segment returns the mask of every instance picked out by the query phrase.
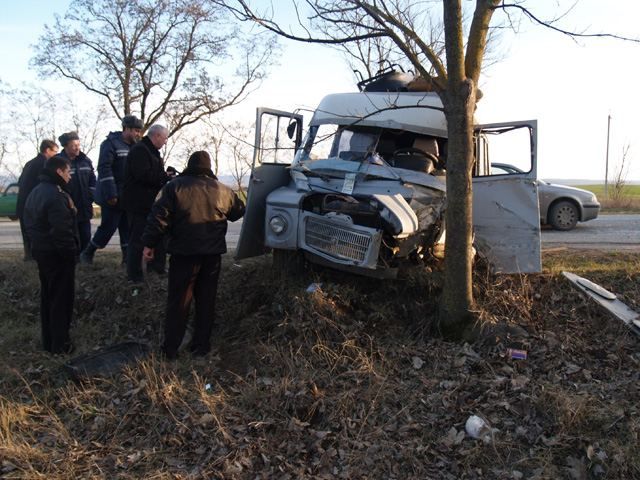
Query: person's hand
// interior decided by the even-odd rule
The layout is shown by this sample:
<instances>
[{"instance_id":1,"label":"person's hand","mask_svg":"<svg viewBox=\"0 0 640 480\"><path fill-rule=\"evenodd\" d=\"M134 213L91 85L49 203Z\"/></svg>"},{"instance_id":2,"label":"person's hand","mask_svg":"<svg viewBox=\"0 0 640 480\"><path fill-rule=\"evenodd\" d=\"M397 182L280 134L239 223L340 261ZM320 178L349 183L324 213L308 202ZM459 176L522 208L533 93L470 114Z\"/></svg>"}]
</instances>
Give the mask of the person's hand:
<instances>
[{"instance_id":1,"label":"person's hand","mask_svg":"<svg viewBox=\"0 0 640 480\"><path fill-rule=\"evenodd\" d=\"M114 197L107 200L107 204L111 206L115 206L116 205L118 201L118 197Z\"/></svg>"},{"instance_id":2,"label":"person's hand","mask_svg":"<svg viewBox=\"0 0 640 480\"><path fill-rule=\"evenodd\" d=\"M147 247L145 246L143 250L143 261L148 262L153 260L154 256L154 248Z\"/></svg>"}]
</instances>

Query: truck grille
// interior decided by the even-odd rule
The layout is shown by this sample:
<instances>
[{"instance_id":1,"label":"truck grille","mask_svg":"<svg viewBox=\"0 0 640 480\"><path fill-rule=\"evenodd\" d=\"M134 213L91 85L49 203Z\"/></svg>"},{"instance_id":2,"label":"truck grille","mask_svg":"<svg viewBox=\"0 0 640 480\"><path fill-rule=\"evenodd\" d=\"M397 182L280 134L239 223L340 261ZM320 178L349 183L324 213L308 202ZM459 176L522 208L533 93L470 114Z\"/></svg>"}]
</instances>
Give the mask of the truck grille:
<instances>
[{"instance_id":1,"label":"truck grille","mask_svg":"<svg viewBox=\"0 0 640 480\"><path fill-rule=\"evenodd\" d=\"M305 238L306 244L326 254L342 259L346 259L361 263L365 260L371 243L371 236L365 233L357 232L347 228L338 226L333 223L323 221L313 218L308 218L305 227Z\"/></svg>"}]
</instances>

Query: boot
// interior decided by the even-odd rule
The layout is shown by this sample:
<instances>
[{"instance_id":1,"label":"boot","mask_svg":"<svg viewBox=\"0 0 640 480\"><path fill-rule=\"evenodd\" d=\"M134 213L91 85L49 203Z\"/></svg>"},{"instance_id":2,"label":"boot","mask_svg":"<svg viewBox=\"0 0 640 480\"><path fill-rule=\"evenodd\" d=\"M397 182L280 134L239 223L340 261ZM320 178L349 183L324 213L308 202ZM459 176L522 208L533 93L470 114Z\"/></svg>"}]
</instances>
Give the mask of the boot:
<instances>
[{"instance_id":1,"label":"boot","mask_svg":"<svg viewBox=\"0 0 640 480\"><path fill-rule=\"evenodd\" d=\"M81 264L92 264L93 262L94 255L97 249L94 245L90 242L80 254L80 258L79 259Z\"/></svg>"}]
</instances>

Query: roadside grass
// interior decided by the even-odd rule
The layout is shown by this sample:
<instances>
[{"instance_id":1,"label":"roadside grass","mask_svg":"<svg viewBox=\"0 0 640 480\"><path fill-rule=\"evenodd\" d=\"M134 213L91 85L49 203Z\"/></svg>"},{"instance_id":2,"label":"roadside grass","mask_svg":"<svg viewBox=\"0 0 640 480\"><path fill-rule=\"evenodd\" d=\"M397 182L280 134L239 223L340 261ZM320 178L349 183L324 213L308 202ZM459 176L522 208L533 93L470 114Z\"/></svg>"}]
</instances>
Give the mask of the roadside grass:
<instances>
[{"instance_id":1,"label":"roadside grass","mask_svg":"<svg viewBox=\"0 0 640 480\"><path fill-rule=\"evenodd\" d=\"M22 263L18 252L0 254L0 354L4 360L0 367L0 475L4 478L207 478L232 479L303 478L424 478L455 479L640 478L640 458L635 451L639 433L639 340L572 289L559 273L567 269L604 285L635 308L640 300L640 254L555 251L543 254L545 271L539 275L495 276L478 264L474 285L481 335L471 344L444 342L433 334L441 281L438 265L412 271L395 281L370 280L324 271L308 271L292 280L273 271L269 257L237 263L224 259L213 353L201 360L182 353L177 362L163 362L155 354L111 377L72 382L61 369L68 357L53 357L39 351L38 286L35 265ZM124 283L117 253L100 252L93 267L78 269L76 314L71 333L80 353L128 339L159 345L167 279L151 276L146 287L136 290ZM493 428L486 442L465 436L465 421L473 414L482 416ZM529 357L522 361L509 359L507 348L525 349ZM321 286L313 292L306 292L311 282Z\"/></svg>"},{"instance_id":2,"label":"roadside grass","mask_svg":"<svg viewBox=\"0 0 640 480\"><path fill-rule=\"evenodd\" d=\"M640 185L624 185L618 197L611 195L613 191L613 186L609 185L609 196L605 195L604 189L604 185L600 184L595 185L581 185L576 187L593 192L598 198L598 200L601 204L601 211L608 213L640 213Z\"/></svg>"}]
</instances>

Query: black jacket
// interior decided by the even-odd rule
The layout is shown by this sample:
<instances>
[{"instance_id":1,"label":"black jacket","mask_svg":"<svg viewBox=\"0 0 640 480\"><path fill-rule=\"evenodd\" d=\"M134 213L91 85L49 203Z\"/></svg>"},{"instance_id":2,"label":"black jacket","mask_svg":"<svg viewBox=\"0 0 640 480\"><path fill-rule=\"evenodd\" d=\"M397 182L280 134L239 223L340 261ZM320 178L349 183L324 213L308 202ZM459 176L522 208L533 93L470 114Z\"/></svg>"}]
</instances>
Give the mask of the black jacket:
<instances>
[{"instance_id":1,"label":"black jacket","mask_svg":"<svg viewBox=\"0 0 640 480\"><path fill-rule=\"evenodd\" d=\"M31 192L38 184L38 178L46 162L46 158L42 154L38 154L37 156L26 163L18 180L19 186L19 190L16 207L16 214L19 218L23 217L24 208L27 198Z\"/></svg>"},{"instance_id":2,"label":"black jacket","mask_svg":"<svg viewBox=\"0 0 640 480\"><path fill-rule=\"evenodd\" d=\"M44 169L39 178L40 182L33 190L27 199L24 211L24 223L30 239L33 251L55 252L64 257L68 257L73 262L79 251L79 239L76 220L76 209L70 194L66 191L67 187L63 179L56 174Z\"/></svg>"},{"instance_id":3,"label":"black jacket","mask_svg":"<svg viewBox=\"0 0 640 480\"><path fill-rule=\"evenodd\" d=\"M146 135L142 140L131 147L127 157L121 203L122 207L128 211L145 214L150 211L156 196L161 188L169 179L164 169L163 161L159 151Z\"/></svg>"},{"instance_id":4,"label":"black jacket","mask_svg":"<svg viewBox=\"0 0 640 480\"><path fill-rule=\"evenodd\" d=\"M63 157L70 161L71 171L71 179L68 185L68 189L70 193L77 210L77 221L89 221L93 216L93 204L96 185L96 178L92 162L83 152L71 161L63 149L57 156Z\"/></svg>"},{"instance_id":5,"label":"black jacket","mask_svg":"<svg viewBox=\"0 0 640 480\"><path fill-rule=\"evenodd\" d=\"M173 254L184 255L205 255L226 253L226 242L227 220L234 221L239 219L244 215L245 207L243 203L231 189L221 183L212 175L210 170L187 169L184 173L164 186L147 219L147 224L142 237L145 246L154 247L158 244L165 233L169 235L168 251Z\"/></svg>"}]
</instances>

